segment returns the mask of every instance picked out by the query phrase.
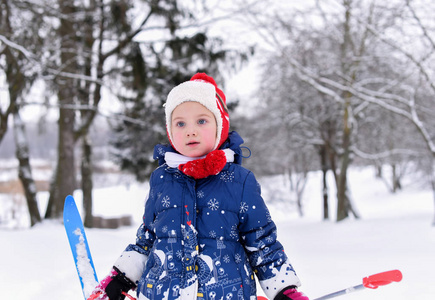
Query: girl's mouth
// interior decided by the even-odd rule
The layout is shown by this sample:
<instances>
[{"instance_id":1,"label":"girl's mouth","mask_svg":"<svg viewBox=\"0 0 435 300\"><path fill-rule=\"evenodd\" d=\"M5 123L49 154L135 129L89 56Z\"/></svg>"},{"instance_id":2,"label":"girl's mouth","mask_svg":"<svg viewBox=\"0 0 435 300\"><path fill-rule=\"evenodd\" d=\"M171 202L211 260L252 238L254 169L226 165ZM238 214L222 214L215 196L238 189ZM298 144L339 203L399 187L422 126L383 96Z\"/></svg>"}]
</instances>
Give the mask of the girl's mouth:
<instances>
[{"instance_id":1,"label":"girl's mouth","mask_svg":"<svg viewBox=\"0 0 435 300\"><path fill-rule=\"evenodd\" d=\"M191 141L193 142L188 142L187 145L189 146L193 146L199 144L199 142Z\"/></svg>"}]
</instances>

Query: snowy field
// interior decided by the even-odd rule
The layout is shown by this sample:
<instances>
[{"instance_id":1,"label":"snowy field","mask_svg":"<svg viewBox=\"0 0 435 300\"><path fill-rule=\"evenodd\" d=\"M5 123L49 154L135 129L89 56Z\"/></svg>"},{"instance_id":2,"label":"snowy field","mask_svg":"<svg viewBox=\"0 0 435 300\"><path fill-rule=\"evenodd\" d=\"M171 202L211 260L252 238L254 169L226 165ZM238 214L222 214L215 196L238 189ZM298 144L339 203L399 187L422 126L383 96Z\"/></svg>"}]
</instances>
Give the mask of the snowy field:
<instances>
[{"instance_id":1,"label":"snowy field","mask_svg":"<svg viewBox=\"0 0 435 300\"><path fill-rule=\"evenodd\" d=\"M403 272L403 280L374 290L368 289L336 298L341 299L425 300L435 299L435 227L431 225L434 207L431 191L416 184L407 184L404 190L394 195L389 193L384 183L374 178L372 169L352 170L350 177L350 183L355 206L362 217L361 221L350 219L337 224L333 221L322 221L320 178L318 173L311 174L304 197L305 216L301 218L295 213L294 205L271 202L268 206L278 227L278 237L283 244L303 284L301 290L313 299L328 293L362 283L362 277L389 270L398 269ZM45 222L32 229L0 230L0 251L1 263L0 280L2 288L1 299L50 299L75 300L83 298L64 228L61 224ZM88 229L87 235L97 272L100 279L108 272L112 264L128 243L134 242L136 229L141 219L143 202L147 191L147 185L131 185L95 190L94 214L108 216L129 214L133 216L135 225L116 230ZM265 195L272 189L283 189L285 185L281 177L261 181ZM47 195L42 192L39 196L41 207L45 207ZM80 208L81 195L78 191L75 195ZM335 207L331 207L332 215Z\"/></svg>"}]
</instances>

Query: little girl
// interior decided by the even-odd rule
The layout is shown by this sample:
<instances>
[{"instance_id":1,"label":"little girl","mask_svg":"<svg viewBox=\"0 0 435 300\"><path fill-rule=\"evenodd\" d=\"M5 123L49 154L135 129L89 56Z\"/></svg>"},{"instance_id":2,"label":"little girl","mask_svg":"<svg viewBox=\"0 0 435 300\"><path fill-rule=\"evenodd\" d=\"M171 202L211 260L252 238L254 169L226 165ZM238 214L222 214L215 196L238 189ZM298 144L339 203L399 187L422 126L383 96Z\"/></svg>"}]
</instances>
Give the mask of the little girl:
<instances>
[{"instance_id":1,"label":"little girl","mask_svg":"<svg viewBox=\"0 0 435 300\"><path fill-rule=\"evenodd\" d=\"M205 299L209 300L228 299L256 299L255 273L263 290L269 299L309 300L306 296L296 290L300 282L281 245L277 240L276 227L261 196L260 187L253 174L241 166L242 154L240 145L244 142L236 132L229 133L229 117L224 93L218 88L213 78L203 73L198 73L188 81L176 86L169 94L165 105L166 125L170 146L156 145L153 157L159 160L159 167L151 174L149 195L146 202L142 225L138 229L136 243L129 245L115 263L111 272L94 290L93 295L100 293L99 299L113 300L124 299L124 295L131 289L137 289L138 299Z\"/></svg>"}]
</instances>

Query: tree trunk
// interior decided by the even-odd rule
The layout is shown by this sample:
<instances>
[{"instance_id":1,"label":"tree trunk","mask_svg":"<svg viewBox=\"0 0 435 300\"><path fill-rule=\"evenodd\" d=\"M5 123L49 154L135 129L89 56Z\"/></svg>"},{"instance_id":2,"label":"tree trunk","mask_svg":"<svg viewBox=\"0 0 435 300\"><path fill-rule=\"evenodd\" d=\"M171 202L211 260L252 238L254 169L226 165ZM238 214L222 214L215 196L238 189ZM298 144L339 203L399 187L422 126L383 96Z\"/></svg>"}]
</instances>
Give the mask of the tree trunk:
<instances>
[{"instance_id":1,"label":"tree trunk","mask_svg":"<svg viewBox=\"0 0 435 300\"><path fill-rule=\"evenodd\" d=\"M435 180L432 180L431 184L432 184L433 197L434 203L434 217L432 223L433 226L435 226Z\"/></svg>"},{"instance_id":2,"label":"tree trunk","mask_svg":"<svg viewBox=\"0 0 435 300\"><path fill-rule=\"evenodd\" d=\"M74 104L76 100L85 105L92 105L97 109L101 96L101 86L92 84L86 81L78 83L70 79L63 79L65 85L61 86L58 93L59 103L61 104L59 120L59 134L58 161L56 171L50 190L50 197L47 210L47 217L56 218L51 211L58 215L62 213L65 196L73 193L76 185L75 178L74 149L74 145L82 136L86 136L93 121L96 115L96 110L86 111L81 111L81 124L79 129L75 128L75 114L74 110L66 108L61 108L63 104ZM75 55L77 46L73 39L75 32L72 23L73 19L65 20L61 23L60 34L64 45L61 49L70 49L70 51L62 52L61 56L63 65L67 65L64 69L70 73L75 73L79 72L79 67L75 60ZM84 53L92 53L94 40L93 33L93 21L91 17L79 26L85 28ZM97 75L98 80L103 78L103 65L105 60L102 56L102 41L100 41L98 52ZM85 64L81 69L87 77L92 77L92 54L84 57ZM71 1L65 0L61 0L60 4L62 12L66 15L73 13L75 9ZM92 201L92 197L84 194L91 193L92 187L92 172L85 181L86 181L83 193L86 198L84 201ZM92 0L89 10L95 9L98 7ZM92 202L84 205L90 205L90 212L89 217L92 217ZM99 38L103 38L103 33L104 29L102 25ZM89 219L85 224L92 226ZM90 94L93 89L93 99L91 99ZM85 206L85 212L89 210ZM88 16L93 16L90 12Z\"/></svg>"},{"instance_id":3,"label":"tree trunk","mask_svg":"<svg viewBox=\"0 0 435 300\"><path fill-rule=\"evenodd\" d=\"M340 161L340 168L338 176L336 179L337 191L337 222L346 219L348 216L348 205L346 195L347 171L349 163L349 152L351 131L350 114L350 102L351 96L349 92L344 92L343 96L344 100L343 115L342 148L343 153L341 154ZM350 18L351 14L350 12L351 8L350 3L345 1L343 4L345 8L345 21L343 25L343 41L341 45L342 74L348 75L350 71L350 63L348 58L349 54L348 52L351 44L350 27Z\"/></svg>"},{"instance_id":4,"label":"tree trunk","mask_svg":"<svg viewBox=\"0 0 435 300\"><path fill-rule=\"evenodd\" d=\"M431 169L431 183L433 195L434 205L434 217L432 223L433 226L435 226L435 154L434 152L432 156Z\"/></svg>"},{"instance_id":5,"label":"tree trunk","mask_svg":"<svg viewBox=\"0 0 435 300\"><path fill-rule=\"evenodd\" d=\"M76 134L76 141L82 133L82 150L81 173L81 184L83 196L84 222L84 226L91 228L94 227L93 220L93 214L92 209L93 205L92 188L93 190L92 165L92 146L88 134L90 125L95 117L95 111L81 111L81 121L83 125L82 129ZM88 17L85 18L84 27L86 29L83 46L86 53L92 53L95 41L93 24L94 22L93 17L97 8L95 1L90 1ZM80 102L84 105L89 105L93 88L97 97L93 99L95 107L97 107L101 97L100 91L101 87L100 85L96 86L92 83L86 81L81 84L83 88L83 92L79 94ZM84 74L89 77L92 77L92 56L88 55L84 60ZM99 79L102 79L102 73L97 71L97 75L101 76Z\"/></svg>"},{"instance_id":6,"label":"tree trunk","mask_svg":"<svg viewBox=\"0 0 435 300\"><path fill-rule=\"evenodd\" d=\"M27 137L25 133L25 127L20 117L18 102L27 85L31 82L29 74L26 76L22 70L25 65L21 57L7 46L2 47L2 53L6 58L6 67L3 71L5 72L9 95L9 104L5 112L0 114L0 143L6 132L8 125L8 118L11 113L13 117L14 136L16 148L16 156L19 162L19 170L18 175L23 187L29 212L31 227L37 223L41 222L41 218L37 203L36 194L36 187L32 175L29 159L29 151ZM9 38L14 35L11 26L11 21L10 8L8 2L2 2L1 24L0 29L2 35L6 34Z\"/></svg>"},{"instance_id":7,"label":"tree trunk","mask_svg":"<svg viewBox=\"0 0 435 300\"><path fill-rule=\"evenodd\" d=\"M8 85L9 95L9 104L3 113L2 109L5 106L0 107L0 143L1 143L8 129L8 125L9 115L12 115L14 110L19 109L15 106L17 105L18 96L23 89L27 81L21 70L21 63L18 62L18 58L15 57L12 50L6 45L2 44L1 55L6 57L6 67L3 71L6 75L6 80ZM13 34L10 18L11 18L9 3L2 1L0 15L0 34L6 36L9 40Z\"/></svg>"},{"instance_id":8,"label":"tree trunk","mask_svg":"<svg viewBox=\"0 0 435 300\"><path fill-rule=\"evenodd\" d=\"M351 129L349 119L350 99L350 95L347 95L344 109L343 124L343 140L342 145L343 153L341 157L341 161L340 172L338 175L337 188L337 222L347 218L349 210L350 204L346 196L347 184L347 172L350 160L350 143Z\"/></svg>"},{"instance_id":9,"label":"tree trunk","mask_svg":"<svg viewBox=\"0 0 435 300\"><path fill-rule=\"evenodd\" d=\"M84 226L91 228L93 227L93 217L92 210L93 204L92 191L93 187L92 174L92 148L87 135L83 139L83 149L81 167L82 189L83 195L84 217Z\"/></svg>"},{"instance_id":10,"label":"tree trunk","mask_svg":"<svg viewBox=\"0 0 435 300\"><path fill-rule=\"evenodd\" d=\"M394 193L401 189L401 179L399 175L397 173L397 166L396 164L392 164L392 189L393 193Z\"/></svg>"},{"instance_id":11,"label":"tree trunk","mask_svg":"<svg viewBox=\"0 0 435 300\"><path fill-rule=\"evenodd\" d=\"M296 190L297 204L298 212L300 217L303 217L304 213L303 212L302 202L302 198L306 184L307 180L307 172L303 171L302 170L301 174L297 174L296 179Z\"/></svg>"},{"instance_id":12,"label":"tree trunk","mask_svg":"<svg viewBox=\"0 0 435 300\"><path fill-rule=\"evenodd\" d=\"M75 170L74 147L75 143L73 138L74 132L74 111L70 109L62 109L61 107L60 111L58 124L59 128L58 137L58 158L54 176L50 188L50 196L45 218L58 219L62 217L63 211L64 201L67 195L72 195L76 187Z\"/></svg>"},{"instance_id":13,"label":"tree trunk","mask_svg":"<svg viewBox=\"0 0 435 300\"><path fill-rule=\"evenodd\" d=\"M326 147L327 146L323 145L319 147L319 152L321 164L322 173L323 199L323 217L324 221L329 219L329 214L328 195L327 174L328 169L327 156L327 152Z\"/></svg>"},{"instance_id":14,"label":"tree trunk","mask_svg":"<svg viewBox=\"0 0 435 300\"><path fill-rule=\"evenodd\" d=\"M346 196L346 181L347 173L346 175L347 170L343 169L341 173L340 171L339 180L337 184L337 222L345 219L350 215L348 215L350 204L347 197Z\"/></svg>"},{"instance_id":15,"label":"tree trunk","mask_svg":"<svg viewBox=\"0 0 435 300\"><path fill-rule=\"evenodd\" d=\"M432 184L433 197L434 201L434 217L432 222L432 226L435 226L435 182L433 179Z\"/></svg>"},{"instance_id":16,"label":"tree trunk","mask_svg":"<svg viewBox=\"0 0 435 300\"><path fill-rule=\"evenodd\" d=\"M383 178L383 172L382 165L377 163L375 165L376 176L375 174L376 178Z\"/></svg>"},{"instance_id":17,"label":"tree trunk","mask_svg":"<svg viewBox=\"0 0 435 300\"><path fill-rule=\"evenodd\" d=\"M53 174L52 181L51 179L50 186L49 199L47 205L46 212L44 218L49 219L54 218L54 208L56 199L58 199L58 185L57 176L58 172L57 170L59 166L57 164Z\"/></svg>"},{"instance_id":18,"label":"tree trunk","mask_svg":"<svg viewBox=\"0 0 435 300\"><path fill-rule=\"evenodd\" d=\"M6 134L8 127L8 123L11 107L14 104L10 104L10 105L7 110L3 113L0 108L0 145L3 139Z\"/></svg>"},{"instance_id":19,"label":"tree trunk","mask_svg":"<svg viewBox=\"0 0 435 300\"><path fill-rule=\"evenodd\" d=\"M57 78L58 88L58 101L60 105L58 125L59 126L58 135L58 157L56 171L50 190L50 198L47 209L46 217L53 219L62 218L65 196L73 194L76 184L75 180L74 145L74 134L75 112L72 108L67 106L74 104L76 89L75 80L67 78ZM61 19L59 30L59 35L61 39L61 64L64 71L69 73L73 73L77 72L76 53L75 36L75 32L72 21L66 17ZM61 11L64 16L73 16L75 10L73 2L67 0L59 1L59 6Z\"/></svg>"},{"instance_id":20,"label":"tree trunk","mask_svg":"<svg viewBox=\"0 0 435 300\"><path fill-rule=\"evenodd\" d=\"M25 133L25 128L24 124L21 119L17 108L15 108L13 115L14 136L16 148L16 157L19 162L19 171L18 175L23 187L26 199L29 212L31 226L33 226L41 221L41 216L38 207L36 195L37 193L35 184L32 175L32 171L29 160L29 151L27 137Z\"/></svg>"}]
</instances>

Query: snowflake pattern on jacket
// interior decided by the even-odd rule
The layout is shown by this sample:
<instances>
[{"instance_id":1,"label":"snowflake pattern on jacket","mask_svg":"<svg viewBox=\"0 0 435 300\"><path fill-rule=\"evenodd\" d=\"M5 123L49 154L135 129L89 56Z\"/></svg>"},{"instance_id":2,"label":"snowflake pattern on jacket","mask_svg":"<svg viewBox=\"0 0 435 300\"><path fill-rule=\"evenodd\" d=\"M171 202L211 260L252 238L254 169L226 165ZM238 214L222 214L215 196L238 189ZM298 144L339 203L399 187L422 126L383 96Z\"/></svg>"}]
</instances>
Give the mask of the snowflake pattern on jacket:
<instances>
[{"instance_id":1,"label":"snowflake pattern on jacket","mask_svg":"<svg viewBox=\"0 0 435 300\"><path fill-rule=\"evenodd\" d=\"M260 187L252 172L241 166L241 145L243 141L235 131L220 149L229 148L236 152L234 163L228 163L219 174L196 180L165 164L163 155L167 151L174 151L172 147L157 145L154 154L160 165L153 173L150 179L150 191L145 207L143 222L137 233L136 245L129 245L115 265L138 283L138 299L183 299L205 299L209 300L228 299L235 300L256 299L255 272L266 295L271 299L282 289L290 285L299 286L300 282L281 245L277 240L276 227L261 196ZM143 265L143 271L134 273L139 275L130 275L129 268ZM136 263L138 255L131 255L132 251L148 258L146 263Z\"/></svg>"}]
</instances>

